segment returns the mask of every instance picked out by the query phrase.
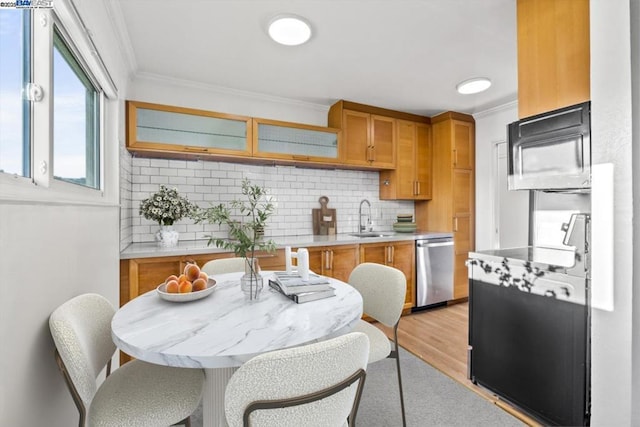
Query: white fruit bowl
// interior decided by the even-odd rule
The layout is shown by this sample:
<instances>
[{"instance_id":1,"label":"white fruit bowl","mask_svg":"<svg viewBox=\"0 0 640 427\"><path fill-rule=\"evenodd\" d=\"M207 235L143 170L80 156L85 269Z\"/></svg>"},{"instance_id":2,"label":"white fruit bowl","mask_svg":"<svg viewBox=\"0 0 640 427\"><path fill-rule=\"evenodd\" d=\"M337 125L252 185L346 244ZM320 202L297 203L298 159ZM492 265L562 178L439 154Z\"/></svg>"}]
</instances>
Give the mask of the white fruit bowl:
<instances>
[{"instance_id":1,"label":"white fruit bowl","mask_svg":"<svg viewBox=\"0 0 640 427\"><path fill-rule=\"evenodd\" d=\"M216 286L216 281L212 278L208 278L207 284L207 288L203 290L187 293L169 293L165 292L166 284L164 283L160 285L156 288L157 293L161 299L168 301L175 302L185 302L197 300L201 299L206 297L212 293Z\"/></svg>"}]
</instances>

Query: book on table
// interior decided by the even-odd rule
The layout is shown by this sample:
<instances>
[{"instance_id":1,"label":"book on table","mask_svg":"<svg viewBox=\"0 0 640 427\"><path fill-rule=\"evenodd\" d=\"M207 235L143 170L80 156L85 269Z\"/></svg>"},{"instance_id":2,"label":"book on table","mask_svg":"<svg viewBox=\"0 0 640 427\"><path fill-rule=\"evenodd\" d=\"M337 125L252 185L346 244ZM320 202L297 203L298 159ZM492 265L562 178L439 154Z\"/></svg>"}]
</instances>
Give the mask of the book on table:
<instances>
[{"instance_id":1,"label":"book on table","mask_svg":"<svg viewBox=\"0 0 640 427\"><path fill-rule=\"evenodd\" d=\"M325 289L319 290L302 292L296 293L286 294L282 289L278 282L270 279L269 282L269 286L295 302L300 303L308 302L331 297L335 295L335 291L333 287L329 286Z\"/></svg>"},{"instance_id":2,"label":"book on table","mask_svg":"<svg viewBox=\"0 0 640 427\"><path fill-rule=\"evenodd\" d=\"M282 292L287 295L298 294L304 292L321 291L331 289L330 283L327 278L310 272L308 280L303 280L301 276L295 273L275 272L275 277L274 281L278 284Z\"/></svg>"}]
</instances>

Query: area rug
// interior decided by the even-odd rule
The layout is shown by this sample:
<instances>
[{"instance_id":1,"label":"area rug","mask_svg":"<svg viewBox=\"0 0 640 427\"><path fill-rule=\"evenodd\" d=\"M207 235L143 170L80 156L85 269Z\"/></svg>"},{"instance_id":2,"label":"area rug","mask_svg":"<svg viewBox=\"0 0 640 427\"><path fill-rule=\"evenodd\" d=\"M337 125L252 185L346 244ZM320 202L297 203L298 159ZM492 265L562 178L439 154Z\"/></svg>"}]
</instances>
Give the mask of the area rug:
<instances>
[{"instance_id":1,"label":"area rug","mask_svg":"<svg viewBox=\"0 0 640 427\"><path fill-rule=\"evenodd\" d=\"M439 426L480 426L492 427L523 426L527 425L500 408L439 371L407 351L401 348L400 355L407 422L408 427ZM357 427L389 427L402 426L402 422L395 363L394 359L387 359L369 365L362 398L356 421ZM202 427L202 410L200 406L191 419L192 427Z\"/></svg>"}]
</instances>

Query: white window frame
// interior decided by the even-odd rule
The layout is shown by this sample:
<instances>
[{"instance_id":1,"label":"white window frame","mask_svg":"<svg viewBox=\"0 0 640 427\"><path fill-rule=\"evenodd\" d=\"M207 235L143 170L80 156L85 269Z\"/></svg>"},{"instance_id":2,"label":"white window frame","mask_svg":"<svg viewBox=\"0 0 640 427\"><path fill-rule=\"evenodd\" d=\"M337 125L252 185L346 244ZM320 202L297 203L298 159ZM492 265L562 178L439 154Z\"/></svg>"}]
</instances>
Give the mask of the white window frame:
<instances>
[{"instance_id":1,"label":"white window frame","mask_svg":"<svg viewBox=\"0 0 640 427\"><path fill-rule=\"evenodd\" d=\"M40 102L31 102L31 177L23 177L8 173L0 173L0 200L66 203L115 204L113 198L105 195L106 176L105 153L105 125L108 120L117 120L117 117L111 117L113 109L106 105L117 99L117 89L98 53L76 9L71 0L55 0L53 9L33 9L31 18L32 30L31 64L32 68L31 81L41 87L44 95ZM52 93L53 31L55 24L67 45L81 64L99 91L100 117L97 131L100 139L100 187L96 189L63 181L53 177L53 104Z\"/></svg>"}]
</instances>

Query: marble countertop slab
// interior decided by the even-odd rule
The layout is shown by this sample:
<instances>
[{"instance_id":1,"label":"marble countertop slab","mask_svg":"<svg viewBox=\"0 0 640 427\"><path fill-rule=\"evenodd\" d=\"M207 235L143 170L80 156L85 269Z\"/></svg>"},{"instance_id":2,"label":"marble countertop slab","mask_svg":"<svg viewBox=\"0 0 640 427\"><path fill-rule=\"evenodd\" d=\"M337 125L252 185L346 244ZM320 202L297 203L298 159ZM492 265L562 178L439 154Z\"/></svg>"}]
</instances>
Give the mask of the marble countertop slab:
<instances>
[{"instance_id":1,"label":"marble countertop slab","mask_svg":"<svg viewBox=\"0 0 640 427\"><path fill-rule=\"evenodd\" d=\"M521 247L470 252L468 263L470 277L474 281L514 289L532 294L553 298L583 305L587 304L588 278L569 274L568 270L574 265L576 256L575 251L552 248L534 247Z\"/></svg>"},{"instance_id":2,"label":"marble countertop slab","mask_svg":"<svg viewBox=\"0 0 640 427\"><path fill-rule=\"evenodd\" d=\"M272 237L278 248L284 248L285 246L298 247L329 246L334 245L357 244L414 240L429 238L452 237L452 232L417 231L410 233L399 233L391 231L378 231L385 236L375 237L356 237L348 233L321 236L315 235L283 236ZM133 243L126 247L120 254L120 259L144 258L168 256L176 256L202 254L228 252L222 249L207 245L208 240L200 240L180 241L177 247L171 248L160 248L155 242Z\"/></svg>"},{"instance_id":3,"label":"marble countertop slab","mask_svg":"<svg viewBox=\"0 0 640 427\"><path fill-rule=\"evenodd\" d=\"M297 304L279 293L270 289L267 280L273 273L263 272L265 286L258 301L246 301L240 286L240 273L232 273L215 276L218 285L210 296L196 301L178 303L161 300L154 289L130 301L117 311L112 321L112 338L120 349L134 357L152 363L171 366L202 368L214 368L237 367L259 353L301 345L350 331L363 314L362 296L352 286L328 277L337 294L333 297L301 304Z\"/></svg>"},{"instance_id":4,"label":"marble countertop slab","mask_svg":"<svg viewBox=\"0 0 640 427\"><path fill-rule=\"evenodd\" d=\"M575 262L575 251L553 248L527 246L527 247L508 248L492 250L488 250L469 252L469 258L474 259L474 258L497 262L507 259L512 263L525 265L523 264L527 263L546 271L565 273L567 269L573 266Z\"/></svg>"}]
</instances>

